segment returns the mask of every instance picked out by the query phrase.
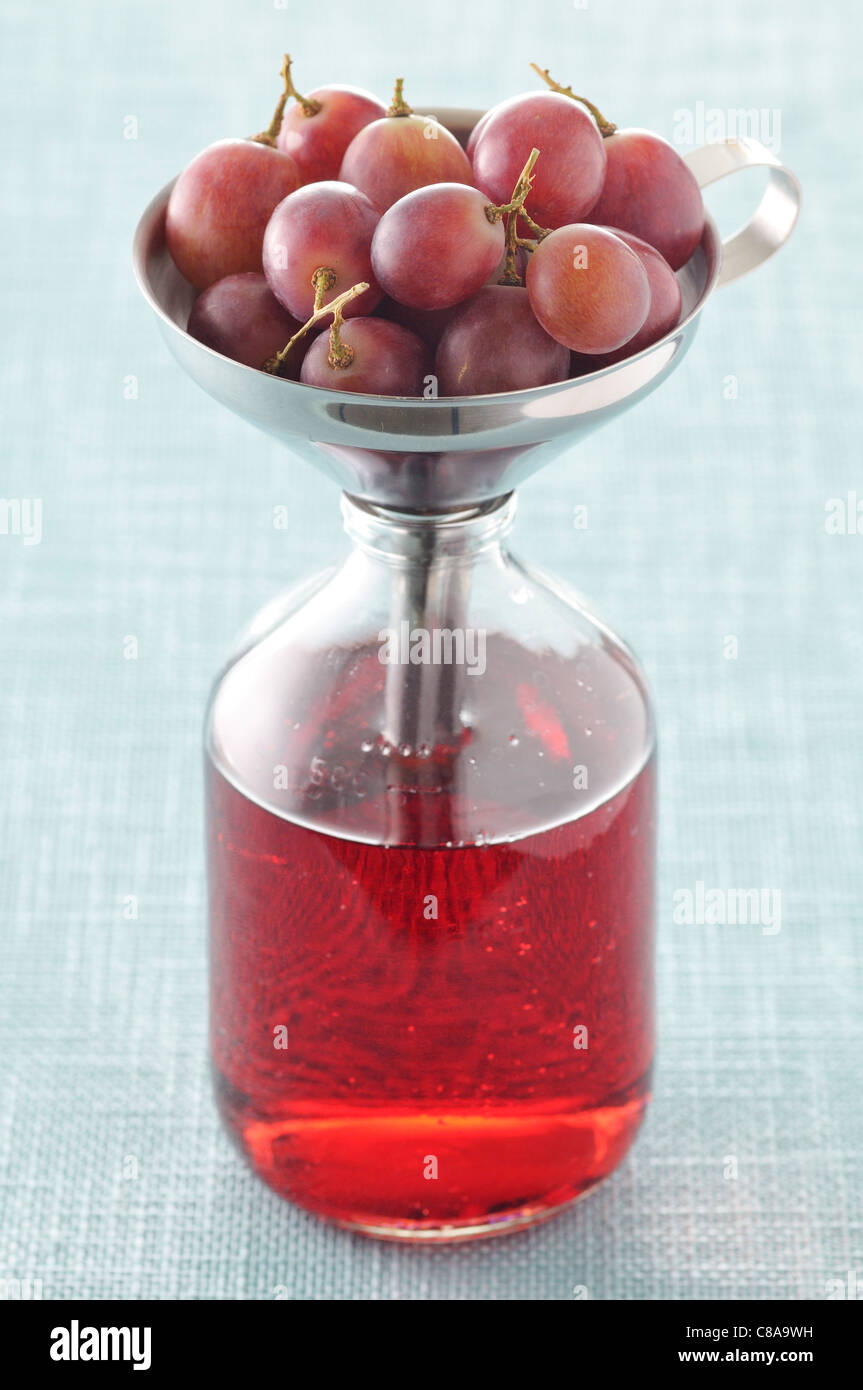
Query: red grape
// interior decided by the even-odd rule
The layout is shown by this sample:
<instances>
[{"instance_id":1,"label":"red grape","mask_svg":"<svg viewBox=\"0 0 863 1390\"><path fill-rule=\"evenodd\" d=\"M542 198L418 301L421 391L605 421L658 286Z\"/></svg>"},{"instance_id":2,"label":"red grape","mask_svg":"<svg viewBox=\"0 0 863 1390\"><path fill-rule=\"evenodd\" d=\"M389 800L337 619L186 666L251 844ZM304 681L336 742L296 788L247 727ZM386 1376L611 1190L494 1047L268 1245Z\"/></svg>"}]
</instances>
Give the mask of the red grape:
<instances>
[{"instance_id":1,"label":"red grape","mask_svg":"<svg viewBox=\"0 0 863 1390\"><path fill-rule=\"evenodd\" d=\"M401 82L396 84L396 96L387 116L364 127L352 140L345 153L339 177L361 189L381 212L413 190L432 184L449 182L470 185L474 182L470 162L456 138L432 117L414 114L401 98Z\"/></svg>"},{"instance_id":2,"label":"red grape","mask_svg":"<svg viewBox=\"0 0 863 1390\"><path fill-rule=\"evenodd\" d=\"M389 109L361 88L333 83L302 96L293 85L289 54L282 65L283 90L268 128L250 140L223 140L201 152L177 178L167 203L165 242L180 272L200 291L188 321L188 333L215 351L246 365L334 390L405 396L428 395L431 354L437 349L437 391L444 396L483 395L533 388L614 365L660 341L680 322L681 290L674 273L693 255L703 233L705 214L698 182L668 142L642 129L618 131L592 103L531 64L549 89L515 96L484 113L469 134L466 150L434 117L414 113L404 101L400 78Z\"/></svg>"},{"instance_id":3,"label":"red grape","mask_svg":"<svg viewBox=\"0 0 863 1390\"><path fill-rule=\"evenodd\" d=\"M198 154L179 176L171 192L166 215L166 241L170 253L181 274L200 290L230 274L261 270L264 230L276 204L297 188L301 180L296 165L287 155L255 140L230 139L215 143Z\"/></svg>"},{"instance_id":4,"label":"red grape","mask_svg":"<svg viewBox=\"0 0 863 1390\"><path fill-rule=\"evenodd\" d=\"M574 351L592 355L611 352L628 342L645 323L650 305L650 287L647 273L639 257L618 237L607 230L585 223L559 228L540 242L528 264L526 284L534 314L548 333Z\"/></svg>"},{"instance_id":5,"label":"red grape","mask_svg":"<svg viewBox=\"0 0 863 1390\"><path fill-rule=\"evenodd\" d=\"M497 108L492 108L479 118L472 130L468 138L465 149L468 159L472 161L473 154L479 137L493 112Z\"/></svg>"},{"instance_id":6,"label":"red grape","mask_svg":"<svg viewBox=\"0 0 863 1390\"><path fill-rule=\"evenodd\" d=\"M207 288L195 301L188 322L188 332L199 341L218 352L248 366L260 368L293 337L301 325L283 307L271 292L263 275L256 272L247 272L224 278ZM299 351L288 359L282 371L282 376L298 378L305 343L297 345Z\"/></svg>"},{"instance_id":7,"label":"red grape","mask_svg":"<svg viewBox=\"0 0 863 1390\"><path fill-rule=\"evenodd\" d=\"M467 303L460 307L443 333L437 351L435 363L439 395L444 396L477 395L526 389L566 379L569 374L570 352L547 334L534 316L526 289L503 286L485 286Z\"/></svg>"},{"instance_id":8,"label":"red grape","mask_svg":"<svg viewBox=\"0 0 863 1390\"><path fill-rule=\"evenodd\" d=\"M386 108L372 94L354 86L335 84L315 89L305 98L297 96L296 103L285 112L276 145L293 158L304 182L337 179L345 151L357 133L368 124L386 115Z\"/></svg>"},{"instance_id":9,"label":"red grape","mask_svg":"<svg viewBox=\"0 0 863 1390\"><path fill-rule=\"evenodd\" d=\"M655 343L676 326L679 320L682 300L681 290L676 276L659 252L640 238L617 228L611 227L604 229L613 233L635 252L645 268L650 286L650 307L645 322L631 340L614 352L599 357L587 358L573 364L577 368L592 371L617 363Z\"/></svg>"},{"instance_id":10,"label":"red grape","mask_svg":"<svg viewBox=\"0 0 863 1390\"><path fill-rule=\"evenodd\" d=\"M386 296L377 310L377 315L389 321L396 323L409 330L425 341L432 349L436 347L444 330L458 310L460 305L440 310L425 310L409 308Z\"/></svg>"},{"instance_id":11,"label":"red grape","mask_svg":"<svg viewBox=\"0 0 863 1390\"><path fill-rule=\"evenodd\" d=\"M330 364L331 335L327 332L320 334L307 350L302 366L300 380L306 384L341 391L394 396L419 396L423 394L424 378L431 373L431 357L427 344L406 329L383 319L362 317L348 320L340 329L340 342L354 354L348 366L335 367Z\"/></svg>"},{"instance_id":12,"label":"red grape","mask_svg":"<svg viewBox=\"0 0 863 1390\"><path fill-rule=\"evenodd\" d=\"M500 216L493 222L487 214L488 200L480 191L463 185L446 183L417 189L391 206L382 216L373 236L371 255L373 274L388 295L406 306L419 309L444 309L464 301L484 284L500 262L504 249L504 223Z\"/></svg>"},{"instance_id":13,"label":"red grape","mask_svg":"<svg viewBox=\"0 0 863 1390\"><path fill-rule=\"evenodd\" d=\"M702 196L696 179L684 161L667 142L649 131L630 129L617 132L606 139L607 171L602 192L588 219L593 223L617 227L636 235L658 250L674 271L683 266L699 244L703 233L705 217Z\"/></svg>"},{"instance_id":14,"label":"red grape","mask_svg":"<svg viewBox=\"0 0 863 1390\"><path fill-rule=\"evenodd\" d=\"M604 142L593 119L573 99L555 92L536 92L506 100L488 112L473 149L473 171L476 184L496 204L506 203L533 146L542 152L533 174L533 185L526 202L526 210L539 226L555 228L582 220L593 207L601 193L606 165Z\"/></svg>"},{"instance_id":15,"label":"red grape","mask_svg":"<svg viewBox=\"0 0 863 1390\"><path fill-rule=\"evenodd\" d=\"M359 281L368 282L369 289L345 309L346 316L369 314L381 299L381 291L372 274L370 252L372 237L380 216L364 194L344 182L326 181L305 186L284 199L274 211L265 231L263 254L264 273L274 294L291 313L303 322L309 318L315 306L314 272L323 267L333 270L334 278L327 287L326 300Z\"/></svg>"}]
</instances>

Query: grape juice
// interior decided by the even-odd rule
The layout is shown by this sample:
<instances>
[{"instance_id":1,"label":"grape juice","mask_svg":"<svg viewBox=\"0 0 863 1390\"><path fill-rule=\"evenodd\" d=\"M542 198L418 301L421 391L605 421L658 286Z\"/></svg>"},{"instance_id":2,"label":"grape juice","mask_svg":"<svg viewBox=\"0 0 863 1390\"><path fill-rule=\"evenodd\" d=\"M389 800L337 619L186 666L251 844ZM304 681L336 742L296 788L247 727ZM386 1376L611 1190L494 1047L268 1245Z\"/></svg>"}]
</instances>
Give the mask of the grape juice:
<instances>
[{"instance_id":1,"label":"grape juice","mask_svg":"<svg viewBox=\"0 0 863 1390\"><path fill-rule=\"evenodd\" d=\"M242 716L256 672L240 673L214 720L221 757L208 763L213 1058L218 1100L225 1121L256 1172L280 1194L328 1219L381 1236L452 1240L515 1227L551 1214L612 1172L634 1137L648 1098L653 1042L654 759L649 751L623 780L618 773L644 739L643 708L626 670L589 648L574 663L499 650L512 682L477 682L456 736L416 748L391 746L376 727L386 676L371 647L343 654L335 672L331 653L281 677L278 715L262 731ZM545 826L525 834L538 792L549 819Z\"/></svg>"}]
</instances>

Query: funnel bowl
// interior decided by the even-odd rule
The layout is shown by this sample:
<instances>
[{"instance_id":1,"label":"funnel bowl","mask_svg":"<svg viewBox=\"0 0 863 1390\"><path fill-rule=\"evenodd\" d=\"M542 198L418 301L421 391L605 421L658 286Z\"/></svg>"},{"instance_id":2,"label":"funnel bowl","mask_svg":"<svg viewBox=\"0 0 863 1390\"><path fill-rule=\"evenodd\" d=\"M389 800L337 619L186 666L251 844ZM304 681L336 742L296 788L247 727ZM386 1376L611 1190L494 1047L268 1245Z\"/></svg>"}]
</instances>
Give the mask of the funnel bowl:
<instances>
[{"instance_id":1,"label":"funnel bowl","mask_svg":"<svg viewBox=\"0 0 863 1390\"><path fill-rule=\"evenodd\" d=\"M165 218L171 183L153 198L135 231L134 260L136 275L174 357L198 385L222 404L321 469L349 493L370 504L407 511L437 512L478 505L510 492L538 468L653 391L679 364L692 342L703 307L722 277L722 243L714 221L708 215L700 246L678 274L683 302L680 324L657 343L625 361L583 377L533 389L495 395L432 399L378 397L331 391L271 376L228 359L192 338L185 330L195 293L172 263L165 241ZM702 161L696 171L702 184L748 164L771 164L772 184L751 226L760 225L758 254L734 273L740 275L782 244L794 223L797 207L796 180L763 149L751 142L726 142L694 152ZM467 110L443 110L440 121L464 142L481 113ZM764 207L772 199L773 237L764 237ZM745 229L733 243L746 252ZM728 167L716 168L720 156Z\"/></svg>"}]
</instances>

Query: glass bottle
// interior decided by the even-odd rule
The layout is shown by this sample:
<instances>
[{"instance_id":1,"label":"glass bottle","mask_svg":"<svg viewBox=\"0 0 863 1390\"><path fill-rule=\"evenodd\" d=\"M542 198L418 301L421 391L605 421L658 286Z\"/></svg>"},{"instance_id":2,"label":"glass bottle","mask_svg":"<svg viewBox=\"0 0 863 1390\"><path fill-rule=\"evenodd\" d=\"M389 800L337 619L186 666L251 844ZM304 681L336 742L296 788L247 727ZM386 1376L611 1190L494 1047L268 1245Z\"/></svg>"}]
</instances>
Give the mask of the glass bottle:
<instances>
[{"instance_id":1,"label":"glass bottle","mask_svg":"<svg viewBox=\"0 0 863 1390\"><path fill-rule=\"evenodd\" d=\"M352 548L343 564L266 608L218 680L210 701L206 731L210 886L212 1055L220 1112L255 1171L280 1194L332 1221L382 1237L449 1240L502 1232L549 1216L610 1174L630 1146L648 1101L653 1041L654 726L646 680L630 651L565 588L519 563L504 546L516 506L514 494L474 508L439 516L399 513L344 496L343 517Z\"/></svg>"}]
</instances>

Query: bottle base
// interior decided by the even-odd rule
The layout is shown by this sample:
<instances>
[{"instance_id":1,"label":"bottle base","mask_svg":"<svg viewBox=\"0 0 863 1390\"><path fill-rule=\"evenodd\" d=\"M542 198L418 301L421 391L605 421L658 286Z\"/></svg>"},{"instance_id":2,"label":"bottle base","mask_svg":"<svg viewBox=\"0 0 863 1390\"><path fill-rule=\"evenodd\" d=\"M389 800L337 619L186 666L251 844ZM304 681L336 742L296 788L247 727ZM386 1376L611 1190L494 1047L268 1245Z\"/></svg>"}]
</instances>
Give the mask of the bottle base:
<instances>
[{"instance_id":1,"label":"bottle base","mask_svg":"<svg viewBox=\"0 0 863 1390\"><path fill-rule=\"evenodd\" d=\"M395 1243L431 1244L440 1245L461 1243L511 1234L545 1223L581 1202L611 1177L610 1173L595 1180L579 1192L553 1205L539 1204L471 1221L456 1223L433 1223L413 1222L374 1224L359 1220L321 1217L331 1224L363 1236Z\"/></svg>"},{"instance_id":2,"label":"bottle base","mask_svg":"<svg viewBox=\"0 0 863 1390\"><path fill-rule=\"evenodd\" d=\"M251 1114L247 1101L216 1071L216 1094L227 1129L254 1172L279 1195L328 1222L366 1236L402 1243L441 1244L486 1238L520 1230L553 1217L595 1188L617 1168L634 1140L649 1101L649 1076L603 1106L563 1110L551 1103L488 1108L475 1113L411 1113L335 1107L325 1115L317 1105L311 1114L298 1105L280 1117Z\"/></svg>"}]
</instances>

